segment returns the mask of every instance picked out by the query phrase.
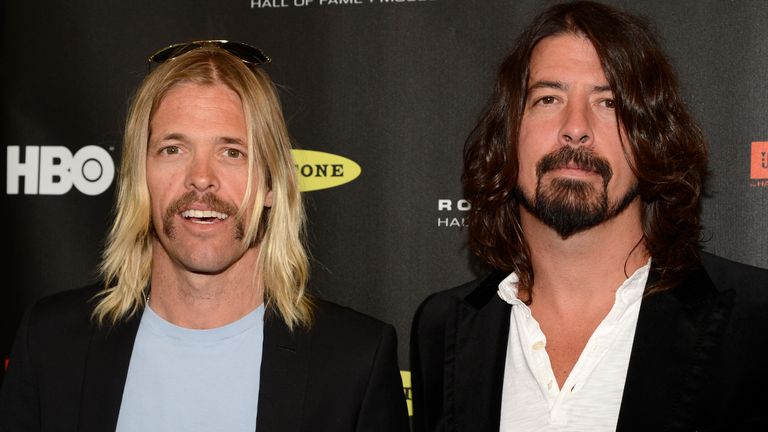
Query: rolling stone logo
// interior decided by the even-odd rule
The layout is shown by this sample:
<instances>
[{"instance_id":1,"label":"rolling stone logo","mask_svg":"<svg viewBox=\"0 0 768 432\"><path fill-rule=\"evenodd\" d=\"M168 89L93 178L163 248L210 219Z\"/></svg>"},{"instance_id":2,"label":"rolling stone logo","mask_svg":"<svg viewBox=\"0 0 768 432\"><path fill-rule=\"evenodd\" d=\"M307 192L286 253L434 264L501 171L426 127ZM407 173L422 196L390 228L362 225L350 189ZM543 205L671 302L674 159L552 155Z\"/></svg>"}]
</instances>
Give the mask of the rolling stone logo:
<instances>
[{"instance_id":1,"label":"rolling stone logo","mask_svg":"<svg viewBox=\"0 0 768 432\"><path fill-rule=\"evenodd\" d=\"M298 177L299 189L302 192L306 192L331 188L339 186L352 181L359 177L362 171L360 165L348 158L333 154L319 151L294 149L292 153Z\"/></svg>"}]
</instances>

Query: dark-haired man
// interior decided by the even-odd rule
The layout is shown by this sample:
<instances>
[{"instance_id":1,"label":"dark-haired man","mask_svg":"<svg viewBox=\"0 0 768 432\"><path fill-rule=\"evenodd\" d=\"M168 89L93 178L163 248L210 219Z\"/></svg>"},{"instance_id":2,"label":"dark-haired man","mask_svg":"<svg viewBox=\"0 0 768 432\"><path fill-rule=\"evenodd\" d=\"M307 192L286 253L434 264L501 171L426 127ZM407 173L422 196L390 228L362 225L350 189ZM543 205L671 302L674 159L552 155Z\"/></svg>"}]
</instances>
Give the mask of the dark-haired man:
<instances>
[{"instance_id":1,"label":"dark-haired man","mask_svg":"<svg viewBox=\"0 0 768 432\"><path fill-rule=\"evenodd\" d=\"M638 18L590 1L552 6L537 17L500 68L494 97L465 146L463 181L467 198L473 203L469 219L470 246L477 255L497 271L485 278L429 297L416 314L412 334L414 418L416 431L451 430L552 431L766 430L768 368L764 367L768 350L768 272L700 253L700 202L708 161L703 135L683 105L674 72L647 25Z\"/></svg>"}]
</instances>

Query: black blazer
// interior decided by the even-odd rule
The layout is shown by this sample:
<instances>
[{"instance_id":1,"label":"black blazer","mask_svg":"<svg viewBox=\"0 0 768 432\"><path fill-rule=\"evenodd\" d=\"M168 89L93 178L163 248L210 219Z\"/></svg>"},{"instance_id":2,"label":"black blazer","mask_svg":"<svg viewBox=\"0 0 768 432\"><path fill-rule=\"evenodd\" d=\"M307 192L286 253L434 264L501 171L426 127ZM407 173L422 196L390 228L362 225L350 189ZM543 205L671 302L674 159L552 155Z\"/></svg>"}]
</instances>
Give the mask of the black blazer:
<instances>
[{"instance_id":1,"label":"black blazer","mask_svg":"<svg viewBox=\"0 0 768 432\"><path fill-rule=\"evenodd\" d=\"M349 309L317 299L314 324L310 331L290 331L276 314L268 312L265 321L257 426L259 432L280 431L408 431L408 420L405 400L397 363L395 331L393 327ZM17 336L0 397L0 431L111 431L115 429L134 341L140 321L140 314L114 327L96 328L90 318L96 286L83 289L60 293L40 301L27 313Z\"/></svg>"},{"instance_id":2,"label":"black blazer","mask_svg":"<svg viewBox=\"0 0 768 432\"><path fill-rule=\"evenodd\" d=\"M669 291L645 297L642 302L617 425L617 431L768 431L768 280L768 271L703 254L702 264L680 285ZM498 283L507 275L496 273L485 279L432 295L423 302L415 316L411 336L411 361L415 431L499 431L502 388L511 306L497 296Z\"/></svg>"}]
</instances>

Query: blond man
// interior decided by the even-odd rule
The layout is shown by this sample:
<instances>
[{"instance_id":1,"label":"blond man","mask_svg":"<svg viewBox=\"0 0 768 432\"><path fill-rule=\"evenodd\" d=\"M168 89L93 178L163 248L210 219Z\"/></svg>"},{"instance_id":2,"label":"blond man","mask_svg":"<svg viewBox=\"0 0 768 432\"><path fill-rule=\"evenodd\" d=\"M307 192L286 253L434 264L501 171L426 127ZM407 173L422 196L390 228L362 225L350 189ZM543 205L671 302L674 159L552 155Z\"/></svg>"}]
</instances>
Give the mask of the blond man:
<instances>
[{"instance_id":1,"label":"blond man","mask_svg":"<svg viewBox=\"0 0 768 432\"><path fill-rule=\"evenodd\" d=\"M287 131L274 87L261 65L271 60L255 47L227 41L202 41L171 46L154 54L149 61L159 63L140 86L128 114L115 214L101 266L103 285L64 292L38 302L25 317L17 337L0 401L0 425L10 430L229 431L407 431L407 414L397 364L394 328L344 307L310 297L306 291L308 260L302 240L304 218Z\"/></svg>"}]
</instances>

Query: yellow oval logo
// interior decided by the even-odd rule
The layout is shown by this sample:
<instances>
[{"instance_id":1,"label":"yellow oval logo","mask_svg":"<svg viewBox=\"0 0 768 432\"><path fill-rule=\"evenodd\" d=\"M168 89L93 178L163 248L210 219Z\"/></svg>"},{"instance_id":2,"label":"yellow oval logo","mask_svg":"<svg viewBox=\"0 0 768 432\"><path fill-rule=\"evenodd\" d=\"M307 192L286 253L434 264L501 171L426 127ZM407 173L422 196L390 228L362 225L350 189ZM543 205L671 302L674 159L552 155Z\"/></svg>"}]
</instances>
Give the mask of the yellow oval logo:
<instances>
[{"instance_id":1,"label":"yellow oval logo","mask_svg":"<svg viewBox=\"0 0 768 432\"><path fill-rule=\"evenodd\" d=\"M352 160L347 158L329 153L311 150L293 149L292 153L297 171L300 191L304 192L325 189L335 187L352 181L358 177L362 171L360 166Z\"/></svg>"}]
</instances>

